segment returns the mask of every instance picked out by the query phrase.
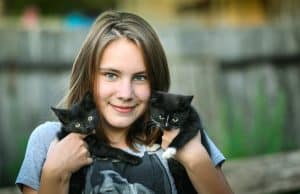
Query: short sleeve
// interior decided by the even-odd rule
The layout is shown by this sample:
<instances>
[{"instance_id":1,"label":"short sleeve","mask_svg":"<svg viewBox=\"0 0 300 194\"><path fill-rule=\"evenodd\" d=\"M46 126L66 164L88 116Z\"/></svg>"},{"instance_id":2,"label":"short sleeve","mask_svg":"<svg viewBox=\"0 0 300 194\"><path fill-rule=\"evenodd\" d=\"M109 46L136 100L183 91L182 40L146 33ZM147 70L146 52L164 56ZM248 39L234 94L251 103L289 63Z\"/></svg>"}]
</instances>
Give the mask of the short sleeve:
<instances>
[{"instance_id":1,"label":"short sleeve","mask_svg":"<svg viewBox=\"0 0 300 194\"><path fill-rule=\"evenodd\" d=\"M217 147L214 143L209 137L206 132L205 134L207 138L210 151L211 155L211 159L215 166L219 166L223 164L223 163L226 159L222 153Z\"/></svg>"},{"instance_id":2,"label":"short sleeve","mask_svg":"<svg viewBox=\"0 0 300 194\"><path fill-rule=\"evenodd\" d=\"M22 191L23 184L37 190L39 189L40 182L41 170L45 160L48 148L51 142L56 136L57 131L60 129L60 123L56 122L45 122L34 129L29 138L25 154L25 156L20 169L18 175L16 179L16 183Z\"/></svg>"}]
</instances>

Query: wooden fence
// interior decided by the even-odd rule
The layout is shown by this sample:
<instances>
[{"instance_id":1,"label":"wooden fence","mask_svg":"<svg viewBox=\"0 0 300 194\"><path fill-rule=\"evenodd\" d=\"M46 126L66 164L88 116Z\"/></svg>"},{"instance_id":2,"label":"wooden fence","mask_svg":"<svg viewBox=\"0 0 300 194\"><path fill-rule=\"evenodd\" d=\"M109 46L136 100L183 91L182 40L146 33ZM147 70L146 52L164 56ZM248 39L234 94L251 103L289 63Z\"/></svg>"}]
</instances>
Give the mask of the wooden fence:
<instances>
[{"instance_id":1,"label":"wooden fence","mask_svg":"<svg viewBox=\"0 0 300 194\"><path fill-rule=\"evenodd\" d=\"M241 148L234 153L238 155L245 151L251 154L255 154L282 149L300 148L300 100L300 91L299 28L295 26L289 26L285 24L279 24L274 26L266 26L244 29L228 29L223 27L216 29L206 29L182 25L178 27L171 26L159 28L159 33L168 56L172 80L171 91L180 93L191 94L195 96L193 103L199 112L209 134L226 155L230 156L233 149ZM56 104L63 95L67 87L69 74L72 62L86 34L86 30L78 31L46 28L33 31L28 31L21 29L0 28L0 151L1 155L0 166L0 184L10 184L14 181L14 177L7 177L8 173L15 175L22 159L29 134L35 126L46 120L53 119L49 107Z\"/></svg>"}]
</instances>

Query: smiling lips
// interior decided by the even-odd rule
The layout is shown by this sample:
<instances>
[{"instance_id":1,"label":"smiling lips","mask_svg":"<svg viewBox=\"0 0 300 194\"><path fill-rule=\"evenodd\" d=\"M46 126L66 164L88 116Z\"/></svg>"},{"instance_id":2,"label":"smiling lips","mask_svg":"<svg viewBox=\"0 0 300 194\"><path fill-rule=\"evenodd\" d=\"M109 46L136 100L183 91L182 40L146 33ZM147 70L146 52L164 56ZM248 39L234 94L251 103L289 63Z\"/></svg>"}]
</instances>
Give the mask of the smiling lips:
<instances>
[{"instance_id":1,"label":"smiling lips","mask_svg":"<svg viewBox=\"0 0 300 194\"><path fill-rule=\"evenodd\" d=\"M137 106L119 106L111 104L110 104L113 108L115 110L118 112L123 113L127 113L132 112L132 110Z\"/></svg>"}]
</instances>

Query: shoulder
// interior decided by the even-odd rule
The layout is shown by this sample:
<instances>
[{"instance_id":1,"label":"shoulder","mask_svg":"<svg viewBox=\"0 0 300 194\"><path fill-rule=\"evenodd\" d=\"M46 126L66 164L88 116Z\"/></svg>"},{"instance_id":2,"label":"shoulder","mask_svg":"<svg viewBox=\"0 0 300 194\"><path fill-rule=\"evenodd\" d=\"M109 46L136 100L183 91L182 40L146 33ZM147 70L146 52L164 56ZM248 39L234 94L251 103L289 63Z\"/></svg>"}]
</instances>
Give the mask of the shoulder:
<instances>
[{"instance_id":1,"label":"shoulder","mask_svg":"<svg viewBox=\"0 0 300 194\"><path fill-rule=\"evenodd\" d=\"M47 135L54 135L59 131L61 126L60 122L52 121L47 121L37 126L33 131L31 135L31 136L42 135L42 136Z\"/></svg>"},{"instance_id":2,"label":"shoulder","mask_svg":"<svg viewBox=\"0 0 300 194\"><path fill-rule=\"evenodd\" d=\"M41 170L47 154L48 148L51 142L56 136L57 132L60 130L61 124L58 122L44 122L36 127L32 132L29 138L24 159L23 161L16 180L16 183L21 189L24 184L38 191L39 186L39 182Z\"/></svg>"},{"instance_id":3,"label":"shoulder","mask_svg":"<svg viewBox=\"0 0 300 194\"><path fill-rule=\"evenodd\" d=\"M56 139L56 135L59 130L60 130L61 126L60 122L48 121L37 126L32 132L29 139L29 143L35 143L33 144L40 143L47 145L46 146L46 148L55 137Z\"/></svg>"}]
</instances>

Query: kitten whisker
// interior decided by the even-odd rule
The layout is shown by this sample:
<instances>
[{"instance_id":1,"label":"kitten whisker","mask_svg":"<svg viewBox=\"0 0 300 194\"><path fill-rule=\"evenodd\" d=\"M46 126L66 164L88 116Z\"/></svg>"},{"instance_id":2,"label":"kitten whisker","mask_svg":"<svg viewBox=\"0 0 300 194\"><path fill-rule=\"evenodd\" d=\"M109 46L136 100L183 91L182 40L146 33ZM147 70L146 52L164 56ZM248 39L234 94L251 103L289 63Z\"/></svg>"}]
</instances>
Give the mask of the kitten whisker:
<instances>
[{"instance_id":1,"label":"kitten whisker","mask_svg":"<svg viewBox=\"0 0 300 194\"><path fill-rule=\"evenodd\" d=\"M150 121L152 125L155 125L155 127L161 128L161 124L153 119Z\"/></svg>"}]
</instances>

